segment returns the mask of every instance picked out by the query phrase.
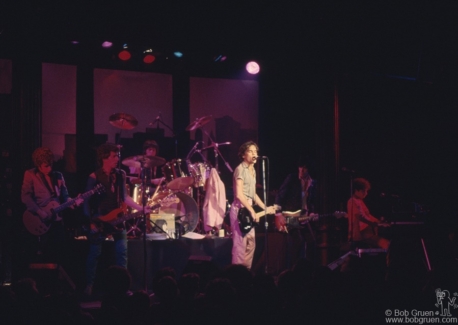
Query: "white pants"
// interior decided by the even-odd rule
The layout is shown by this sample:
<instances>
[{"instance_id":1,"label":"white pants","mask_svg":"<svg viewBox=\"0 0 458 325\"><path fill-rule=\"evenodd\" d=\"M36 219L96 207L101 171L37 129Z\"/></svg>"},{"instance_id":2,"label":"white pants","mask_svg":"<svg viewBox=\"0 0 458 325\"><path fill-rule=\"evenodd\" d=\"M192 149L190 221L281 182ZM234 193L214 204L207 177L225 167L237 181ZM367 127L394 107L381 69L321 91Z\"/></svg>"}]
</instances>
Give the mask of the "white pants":
<instances>
[{"instance_id":1,"label":"white pants","mask_svg":"<svg viewBox=\"0 0 458 325\"><path fill-rule=\"evenodd\" d=\"M232 255L232 264L240 264L245 266L249 269L251 269L255 250L256 243L255 238L255 230L253 227L247 234L243 234L240 229L237 216L239 210L242 206L239 202L235 202L231 205L230 216L233 242ZM251 199L248 199L249 203L252 204Z\"/></svg>"}]
</instances>

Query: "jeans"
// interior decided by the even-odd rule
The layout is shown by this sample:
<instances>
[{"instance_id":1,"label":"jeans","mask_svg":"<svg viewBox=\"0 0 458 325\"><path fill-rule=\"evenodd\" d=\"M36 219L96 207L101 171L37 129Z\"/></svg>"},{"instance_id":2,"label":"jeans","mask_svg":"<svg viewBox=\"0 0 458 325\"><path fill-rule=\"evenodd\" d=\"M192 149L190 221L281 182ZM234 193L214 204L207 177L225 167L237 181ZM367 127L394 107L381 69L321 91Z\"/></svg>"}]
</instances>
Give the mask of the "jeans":
<instances>
[{"instance_id":1,"label":"jeans","mask_svg":"<svg viewBox=\"0 0 458 325\"><path fill-rule=\"evenodd\" d=\"M96 244L90 244L89 251L87 258L86 265L86 281L87 285L93 285L95 279L97 268L98 260L102 252L102 243L98 243ZM127 268L127 238L126 231L124 230L121 232L113 235L116 257L116 265Z\"/></svg>"}]
</instances>

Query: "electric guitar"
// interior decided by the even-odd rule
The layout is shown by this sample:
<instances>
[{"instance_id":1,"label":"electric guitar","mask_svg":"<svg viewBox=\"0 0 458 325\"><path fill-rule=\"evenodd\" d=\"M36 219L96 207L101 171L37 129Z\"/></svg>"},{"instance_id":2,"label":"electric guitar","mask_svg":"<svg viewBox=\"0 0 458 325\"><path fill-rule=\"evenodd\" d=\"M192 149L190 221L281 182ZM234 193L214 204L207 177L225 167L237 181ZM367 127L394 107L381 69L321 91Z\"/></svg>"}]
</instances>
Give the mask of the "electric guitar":
<instances>
[{"instance_id":1,"label":"electric guitar","mask_svg":"<svg viewBox=\"0 0 458 325\"><path fill-rule=\"evenodd\" d=\"M82 199L84 200L88 198L97 193L101 193L105 191L105 189L102 184L98 184L91 190L79 196L60 205L56 201L52 201L47 204L46 207L42 208L48 215L48 217L43 219L37 213L27 210L23 213L23 222L27 230L33 235L40 236L46 233L50 228L53 222L63 220L59 215L60 212L69 207L75 204L77 200Z\"/></svg>"},{"instance_id":2,"label":"electric guitar","mask_svg":"<svg viewBox=\"0 0 458 325\"><path fill-rule=\"evenodd\" d=\"M95 224L97 229L93 231L88 231L87 238L92 243L99 243L105 240L106 236L113 234L122 230L124 228L119 226L124 222L138 217L143 216L143 211L137 211L133 213L127 214L127 207L124 203L120 208L115 209L105 215L93 218L92 222ZM161 207L161 203L154 204L156 205L149 206L152 211L160 207Z\"/></svg>"},{"instance_id":3,"label":"electric guitar","mask_svg":"<svg viewBox=\"0 0 458 325\"><path fill-rule=\"evenodd\" d=\"M298 228L302 225L307 224L312 221L315 221L321 218L326 217L330 217L334 216L338 219L343 217L347 217L347 213L338 211L328 214L317 214L313 213L309 215L300 215L301 209L293 212L289 211L283 211L280 216L276 216L275 220L276 226L278 231L283 232L288 232L288 228Z\"/></svg>"},{"instance_id":4,"label":"electric guitar","mask_svg":"<svg viewBox=\"0 0 458 325\"><path fill-rule=\"evenodd\" d=\"M253 227L258 225L258 222L254 220L250 213L248 209L244 207L243 207L239 209L238 214L237 216L240 229L243 234L245 234L249 232ZM256 219L259 220L258 219L266 214L265 210L263 210L259 207L258 206L254 206L255 211L257 210L262 210L258 212L256 214ZM281 210L281 206L275 205L273 206L276 211Z\"/></svg>"}]
</instances>

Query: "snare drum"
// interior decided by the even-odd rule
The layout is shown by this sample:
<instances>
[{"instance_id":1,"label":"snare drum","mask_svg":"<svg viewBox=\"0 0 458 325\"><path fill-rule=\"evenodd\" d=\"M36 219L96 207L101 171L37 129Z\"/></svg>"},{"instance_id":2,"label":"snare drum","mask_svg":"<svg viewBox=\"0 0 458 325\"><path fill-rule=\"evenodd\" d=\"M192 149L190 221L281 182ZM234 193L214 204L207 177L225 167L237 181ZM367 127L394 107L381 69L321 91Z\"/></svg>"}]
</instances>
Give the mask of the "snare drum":
<instances>
[{"instance_id":1,"label":"snare drum","mask_svg":"<svg viewBox=\"0 0 458 325\"><path fill-rule=\"evenodd\" d=\"M207 179L208 179L210 175L211 167L209 164L205 162L191 163L188 162L188 169L191 175L194 179L194 186L197 187L204 187Z\"/></svg>"}]
</instances>

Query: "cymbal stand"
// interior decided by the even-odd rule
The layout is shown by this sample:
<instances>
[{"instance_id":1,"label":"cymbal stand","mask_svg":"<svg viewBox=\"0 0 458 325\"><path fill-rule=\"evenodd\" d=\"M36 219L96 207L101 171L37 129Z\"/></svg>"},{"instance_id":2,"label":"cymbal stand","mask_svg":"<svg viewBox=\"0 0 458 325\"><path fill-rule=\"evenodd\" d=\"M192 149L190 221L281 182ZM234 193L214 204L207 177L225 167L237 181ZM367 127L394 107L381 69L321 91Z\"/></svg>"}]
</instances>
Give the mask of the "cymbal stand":
<instances>
[{"instance_id":1,"label":"cymbal stand","mask_svg":"<svg viewBox=\"0 0 458 325\"><path fill-rule=\"evenodd\" d=\"M157 130L158 128L159 130L159 125L161 124L171 131L174 139L175 139L175 158L178 159L178 154L177 149L178 143L177 137L174 131L170 126L163 122L162 118L160 113L156 118L154 123L152 124L156 123Z\"/></svg>"},{"instance_id":2,"label":"cymbal stand","mask_svg":"<svg viewBox=\"0 0 458 325\"><path fill-rule=\"evenodd\" d=\"M213 140L209 134L206 130L203 130L204 132L210 140L211 142L210 146L208 146L201 150L204 150L208 148L213 147L215 159L215 168L218 173L219 173L218 162L218 155L222 159L225 165L232 174L233 170L228 162L224 158L219 150L219 145L228 144L230 144L230 142L223 143L219 143L219 144L213 141Z\"/></svg>"},{"instance_id":3,"label":"cymbal stand","mask_svg":"<svg viewBox=\"0 0 458 325\"><path fill-rule=\"evenodd\" d=\"M203 220L202 203L201 205L203 195L201 186L197 186L199 180L195 178L194 182L195 182L194 186L196 189L196 201L198 209L199 218L198 219L198 223L195 231L198 233L204 234L205 232L203 225ZM201 153L202 149L197 149L199 145L203 143L202 141L197 141L192 149L191 149L186 158L186 162L188 166L188 170L190 165L192 165L191 158L194 153L198 153L201 157L204 162L208 164L208 161L205 156Z\"/></svg>"},{"instance_id":4,"label":"cymbal stand","mask_svg":"<svg viewBox=\"0 0 458 325\"><path fill-rule=\"evenodd\" d=\"M141 180L140 189L141 187L141 203L144 208L146 204L147 193L146 192L146 183L151 180L151 168L146 168L148 167L141 166L140 169L138 176ZM142 234L143 230L138 225L140 220L136 219L130 229L127 231L127 235L132 232L133 232L133 236L136 237L136 232ZM144 221L143 224L145 225Z\"/></svg>"}]
</instances>

